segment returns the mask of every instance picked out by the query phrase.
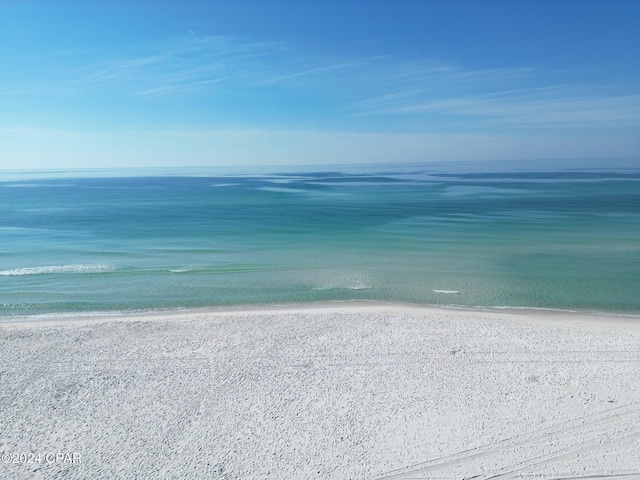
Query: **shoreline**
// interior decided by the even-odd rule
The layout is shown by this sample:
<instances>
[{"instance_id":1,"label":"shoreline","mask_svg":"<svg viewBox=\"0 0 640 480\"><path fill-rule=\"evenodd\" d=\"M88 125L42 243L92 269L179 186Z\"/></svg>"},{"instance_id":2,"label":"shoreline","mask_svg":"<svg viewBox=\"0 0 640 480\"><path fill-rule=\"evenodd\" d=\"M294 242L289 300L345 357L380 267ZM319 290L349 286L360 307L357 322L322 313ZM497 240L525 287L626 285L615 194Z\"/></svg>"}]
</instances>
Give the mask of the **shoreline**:
<instances>
[{"instance_id":1,"label":"shoreline","mask_svg":"<svg viewBox=\"0 0 640 480\"><path fill-rule=\"evenodd\" d=\"M30 315L0 316L0 326L25 325L49 325L90 323L98 321L135 321L153 318L171 320L182 316L197 315L233 316L246 315L305 313L332 313L377 312L402 312L416 314L461 313L509 317L515 319L535 316L540 320L588 321L592 322L605 321L609 324L624 324L636 322L640 323L640 313L627 313L558 309L543 307L481 306L426 304L389 301L353 299L355 300L336 300L300 303L227 305L187 308L154 309L133 311L45 313Z\"/></svg>"}]
</instances>

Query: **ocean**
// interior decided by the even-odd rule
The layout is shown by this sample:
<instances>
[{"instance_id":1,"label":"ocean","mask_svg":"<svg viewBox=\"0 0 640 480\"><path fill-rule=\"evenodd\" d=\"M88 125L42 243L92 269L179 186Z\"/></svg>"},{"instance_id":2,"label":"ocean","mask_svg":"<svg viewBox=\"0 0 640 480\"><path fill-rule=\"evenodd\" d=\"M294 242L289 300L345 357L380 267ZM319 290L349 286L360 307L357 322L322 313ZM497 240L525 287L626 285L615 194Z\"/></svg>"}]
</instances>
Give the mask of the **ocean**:
<instances>
[{"instance_id":1,"label":"ocean","mask_svg":"<svg viewBox=\"0 0 640 480\"><path fill-rule=\"evenodd\" d=\"M284 304L321 301L361 299L472 307L539 308L615 313L640 313L640 161L629 161L620 166L608 161L588 168L573 164L560 168L552 162L483 162L346 166L152 170L0 171L0 316L83 314L239 305Z\"/></svg>"}]
</instances>

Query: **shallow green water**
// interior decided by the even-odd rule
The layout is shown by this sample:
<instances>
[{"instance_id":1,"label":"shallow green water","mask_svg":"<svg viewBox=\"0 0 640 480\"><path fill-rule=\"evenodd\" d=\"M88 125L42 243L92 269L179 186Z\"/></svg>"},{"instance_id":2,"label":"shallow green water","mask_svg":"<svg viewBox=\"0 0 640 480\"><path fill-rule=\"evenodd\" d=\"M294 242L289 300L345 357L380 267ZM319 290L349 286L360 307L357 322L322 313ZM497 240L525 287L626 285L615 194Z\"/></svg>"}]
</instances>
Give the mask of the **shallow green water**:
<instances>
[{"instance_id":1,"label":"shallow green water","mask_svg":"<svg viewBox=\"0 0 640 480\"><path fill-rule=\"evenodd\" d=\"M568 169L494 169L486 165L424 165L337 168L314 172L273 168L271 172L232 174L197 172L193 175L144 172L133 177L29 172L1 176L0 188L0 316L48 313L95 312L263 303L286 303L344 299L368 299L476 306L532 307L640 313L640 168Z\"/></svg>"}]
</instances>

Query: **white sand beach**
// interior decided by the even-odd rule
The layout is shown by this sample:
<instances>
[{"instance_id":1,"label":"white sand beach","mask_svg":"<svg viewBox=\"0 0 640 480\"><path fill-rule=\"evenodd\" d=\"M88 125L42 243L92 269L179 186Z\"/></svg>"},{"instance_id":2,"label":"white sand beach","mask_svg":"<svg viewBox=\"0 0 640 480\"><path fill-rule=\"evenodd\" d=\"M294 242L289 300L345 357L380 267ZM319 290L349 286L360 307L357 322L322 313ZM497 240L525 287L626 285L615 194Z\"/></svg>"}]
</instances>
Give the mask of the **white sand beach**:
<instances>
[{"instance_id":1,"label":"white sand beach","mask_svg":"<svg viewBox=\"0 0 640 480\"><path fill-rule=\"evenodd\" d=\"M355 479L640 478L640 319L542 311L470 311L413 306L347 302L321 305L198 311L0 323L0 479ZM51 453L73 454L65 457L46 456Z\"/></svg>"}]
</instances>

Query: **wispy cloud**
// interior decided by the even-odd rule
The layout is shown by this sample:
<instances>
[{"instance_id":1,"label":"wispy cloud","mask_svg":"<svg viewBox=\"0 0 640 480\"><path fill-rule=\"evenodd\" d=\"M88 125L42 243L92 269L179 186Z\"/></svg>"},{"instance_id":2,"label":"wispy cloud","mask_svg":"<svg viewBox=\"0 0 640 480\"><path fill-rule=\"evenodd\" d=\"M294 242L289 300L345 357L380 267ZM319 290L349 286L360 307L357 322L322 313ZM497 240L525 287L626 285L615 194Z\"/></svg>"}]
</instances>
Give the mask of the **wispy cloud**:
<instances>
[{"instance_id":1,"label":"wispy cloud","mask_svg":"<svg viewBox=\"0 0 640 480\"><path fill-rule=\"evenodd\" d=\"M110 65L86 76L74 80L73 83L84 85L94 85L109 82L115 79L130 77L133 74L163 63L168 59L168 55L156 55L147 57L123 60L112 61Z\"/></svg>"},{"instance_id":2,"label":"wispy cloud","mask_svg":"<svg viewBox=\"0 0 640 480\"><path fill-rule=\"evenodd\" d=\"M288 80L302 76L323 73L334 70L347 68L355 66L353 62L341 62L331 65L323 66L292 73L282 75L272 78L256 82L254 85L259 86L282 82Z\"/></svg>"},{"instance_id":3,"label":"wispy cloud","mask_svg":"<svg viewBox=\"0 0 640 480\"><path fill-rule=\"evenodd\" d=\"M147 90L138 92L137 95L143 96L150 95L160 95L197 90L207 86L227 80L227 77L222 77L216 79L204 80L188 83L184 82L165 85Z\"/></svg>"},{"instance_id":4,"label":"wispy cloud","mask_svg":"<svg viewBox=\"0 0 640 480\"><path fill-rule=\"evenodd\" d=\"M297 123L296 115L304 109L310 118L322 118L325 124L339 120L355 129L384 131L386 126L400 118L421 128L456 123L457 130L548 128L634 127L640 124L640 93L637 89L621 93L604 86L572 83L569 75L526 66L495 68L471 68L431 58L402 60L389 56L354 57L349 55L328 57L309 55L293 46L275 42L250 42L219 36L203 36L189 30L184 36L154 44L137 47L137 54L123 53L96 60L83 68L72 62L60 77L0 86L0 95L90 95L106 92L118 100L137 98L142 102L152 102L160 98L182 95L184 99L224 99L228 111L247 109L245 119L252 116L246 99L268 98L271 104L289 104L287 94L294 93L304 108L283 113L278 108L279 121ZM64 57L73 57L73 51Z\"/></svg>"},{"instance_id":5,"label":"wispy cloud","mask_svg":"<svg viewBox=\"0 0 640 480\"><path fill-rule=\"evenodd\" d=\"M346 81L349 76L348 71L356 67L356 63L348 59L322 58L311 58L292 51L288 46L275 42L242 42L219 36L199 36L192 34L186 37L178 38L153 46L149 46L137 56L129 54L101 60L84 68L84 72L64 83L69 84L79 92L98 89L116 90L124 94L143 96L154 95L159 96L187 92L205 91L216 82L218 90L226 84L231 90L268 88L273 85L290 86L308 82L316 85L330 77L336 76Z\"/></svg>"},{"instance_id":6,"label":"wispy cloud","mask_svg":"<svg viewBox=\"0 0 640 480\"><path fill-rule=\"evenodd\" d=\"M189 33L184 36L148 45L139 45L113 52L78 50L66 52L63 58L40 59L39 70L48 71L48 75L37 78L30 72L15 76L16 81L12 82L6 77L0 85L0 95L35 95L52 97L58 95L83 95L107 92L121 97L132 96L164 96L187 92L205 91L215 83L220 84L226 81L231 88L250 88L261 83L277 82L303 74L295 71L300 69L300 63L284 67L285 61L281 54L282 45L276 43L240 42L218 36L199 36L194 33ZM87 61L88 56L95 59Z\"/></svg>"},{"instance_id":7,"label":"wispy cloud","mask_svg":"<svg viewBox=\"0 0 640 480\"><path fill-rule=\"evenodd\" d=\"M448 97L436 99L422 99L424 92L391 95L369 100L353 105L358 115L399 115L456 117L473 121L476 126L497 126L513 128L547 127L570 126L574 127L631 125L640 122L640 95L608 95L604 92L581 88L564 85L502 91L484 94Z\"/></svg>"},{"instance_id":8,"label":"wispy cloud","mask_svg":"<svg viewBox=\"0 0 640 480\"><path fill-rule=\"evenodd\" d=\"M79 70L75 64L69 67L67 74L71 77L76 72L75 78L46 79L49 86L55 84L62 89L75 88L78 92L103 88L120 91L125 94L142 95L153 92L157 95L171 95L179 92L202 90L223 78L234 88L267 88L274 85L309 88L311 94L320 94L327 97L327 93L351 102L366 101L363 97L368 91L378 96L392 95L391 90L433 89L444 86L476 84L482 82L511 80L531 73L531 68L482 69L470 70L431 59L408 61L398 61L389 56L353 57L324 57L308 55L290 46L275 42L245 42L220 36L200 36L190 33L188 35L145 47L137 46L138 54L125 54L97 60ZM32 92L37 87L35 82L31 86Z\"/></svg>"}]
</instances>

